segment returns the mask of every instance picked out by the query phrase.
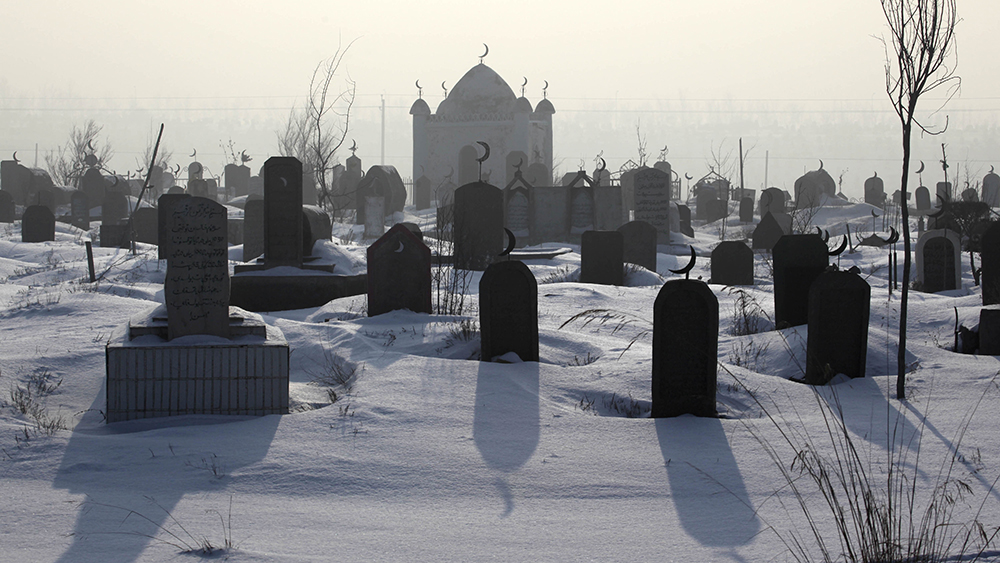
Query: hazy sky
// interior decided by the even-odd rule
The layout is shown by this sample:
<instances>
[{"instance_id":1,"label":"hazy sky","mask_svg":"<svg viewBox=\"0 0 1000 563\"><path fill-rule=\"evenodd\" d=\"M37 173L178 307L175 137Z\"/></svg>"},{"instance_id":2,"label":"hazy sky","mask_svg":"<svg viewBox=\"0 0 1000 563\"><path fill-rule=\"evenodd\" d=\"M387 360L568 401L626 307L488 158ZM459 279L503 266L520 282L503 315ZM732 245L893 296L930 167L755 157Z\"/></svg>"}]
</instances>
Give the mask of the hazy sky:
<instances>
[{"instance_id":1,"label":"hazy sky","mask_svg":"<svg viewBox=\"0 0 1000 563\"><path fill-rule=\"evenodd\" d=\"M724 127L727 114L715 111L721 107L768 107L787 118L789 112L830 112L856 119L865 112L890 110L884 93L883 46L872 36L884 33L884 18L877 0L781 0L751 3L745 0L591 2L315 1L75 1L6 2L0 24L1 152L51 148L66 138L69 124L122 107L134 112L135 127L105 131L122 157L136 153L137 130L145 137L152 123L167 122L165 141L181 157L200 144L199 156L213 154L221 160L219 120L239 120L244 126L235 144L262 158L275 150L275 125L303 95L315 64L335 51L339 42L353 42L343 67L357 83L358 100L352 129L367 165L379 160L379 98L385 95L387 110L387 158L407 175L410 165L409 106L418 94L413 82L419 79L432 109L442 97L441 81L450 88L478 60L487 42L490 52L485 61L518 92L524 76L528 79L526 95L536 104L544 81L549 81L548 95L556 107L555 152L573 163L604 150L613 168L635 153L635 124L644 119L653 156L666 143L679 158L701 157L709 147L685 147L686 131L655 131L656 114L683 107L704 110ZM952 123L996 124L1000 115L1000 60L993 45L1000 8L994 0L959 0L958 52L962 91L947 109ZM606 142L580 148L559 137L560 122L614 130ZM63 127L24 131L26 107ZM201 127L172 127L172 121L204 121Z\"/></svg>"}]
</instances>

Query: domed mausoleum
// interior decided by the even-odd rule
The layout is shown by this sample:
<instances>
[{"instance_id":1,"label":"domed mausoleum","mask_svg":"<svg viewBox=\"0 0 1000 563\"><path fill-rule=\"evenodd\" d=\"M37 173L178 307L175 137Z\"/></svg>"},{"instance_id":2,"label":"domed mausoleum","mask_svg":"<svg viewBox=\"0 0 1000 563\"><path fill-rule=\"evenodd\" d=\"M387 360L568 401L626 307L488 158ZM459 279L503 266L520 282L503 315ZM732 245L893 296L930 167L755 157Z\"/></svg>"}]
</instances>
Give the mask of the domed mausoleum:
<instances>
[{"instance_id":1,"label":"domed mausoleum","mask_svg":"<svg viewBox=\"0 0 1000 563\"><path fill-rule=\"evenodd\" d=\"M487 65L480 63L469 70L447 94L434 113L422 97L415 101L410 110L413 120L413 178L417 179L426 176L432 189L447 184L461 185L479 180L479 164L477 160L485 153L478 141L487 142L492 155L482 164L482 180L502 187L514 178L515 167L519 165L526 179L536 185L550 185L552 165L552 116L555 112L553 105L544 96L535 109L526 97L517 97L506 81Z\"/></svg>"}]
</instances>

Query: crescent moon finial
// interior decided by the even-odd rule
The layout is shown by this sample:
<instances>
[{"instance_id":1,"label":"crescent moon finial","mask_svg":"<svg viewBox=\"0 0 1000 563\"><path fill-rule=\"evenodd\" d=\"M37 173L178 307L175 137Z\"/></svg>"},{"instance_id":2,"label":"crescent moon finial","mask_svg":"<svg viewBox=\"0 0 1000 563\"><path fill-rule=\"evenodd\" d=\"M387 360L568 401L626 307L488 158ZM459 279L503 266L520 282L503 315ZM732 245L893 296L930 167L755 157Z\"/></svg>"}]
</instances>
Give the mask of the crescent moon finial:
<instances>
[{"instance_id":1,"label":"crescent moon finial","mask_svg":"<svg viewBox=\"0 0 1000 563\"><path fill-rule=\"evenodd\" d=\"M195 158L197 153L196 149L193 149L193 153L190 155L189 156L193 158Z\"/></svg>"},{"instance_id":2,"label":"crescent moon finial","mask_svg":"<svg viewBox=\"0 0 1000 563\"><path fill-rule=\"evenodd\" d=\"M520 169L523 164L523 157L519 157L519 160L517 164L515 165L514 166L516 170L516 172L520 173Z\"/></svg>"},{"instance_id":3,"label":"crescent moon finial","mask_svg":"<svg viewBox=\"0 0 1000 563\"><path fill-rule=\"evenodd\" d=\"M685 173L685 178L690 181L694 177L689 174L690 173Z\"/></svg>"},{"instance_id":4,"label":"crescent moon finial","mask_svg":"<svg viewBox=\"0 0 1000 563\"><path fill-rule=\"evenodd\" d=\"M480 64L483 64L483 60L489 53L489 48L487 44L483 42L483 44L485 48L485 52L479 57L480 59Z\"/></svg>"},{"instance_id":5,"label":"crescent moon finial","mask_svg":"<svg viewBox=\"0 0 1000 563\"><path fill-rule=\"evenodd\" d=\"M598 176L607 168L605 159L602 157L600 158L601 164L597 170Z\"/></svg>"},{"instance_id":6,"label":"crescent moon finial","mask_svg":"<svg viewBox=\"0 0 1000 563\"><path fill-rule=\"evenodd\" d=\"M477 141L477 144L481 145L484 149L484 155L476 160L481 164L490 157L490 147L486 142L482 141Z\"/></svg>"},{"instance_id":7,"label":"crescent moon finial","mask_svg":"<svg viewBox=\"0 0 1000 563\"><path fill-rule=\"evenodd\" d=\"M352 138L352 146L348 149L352 152L352 156L354 156L357 149L356 140Z\"/></svg>"},{"instance_id":8,"label":"crescent moon finial","mask_svg":"<svg viewBox=\"0 0 1000 563\"><path fill-rule=\"evenodd\" d=\"M445 82L447 81L442 81L441 86L444 92L444 95L447 99L448 93L448 91L445 85Z\"/></svg>"},{"instance_id":9,"label":"crescent moon finial","mask_svg":"<svg viewBox=\"0 0 1000 563\"><path fill-rule=\"evenodd\" d=\"M874 178L878 178L877 173L877 171L874 171Z\"/></svg>"},{"instance_id":10,"label":"crescent moon finial","mask_svg":"<svg viewBox=\"0 0 1000 563\"><path fill-rule=\"evenodd\" d=\"M828 256L835 256L839 255L846 249L847 245L847 236L845 235L842 242L836 250L832 251L828 251Z\"/></svg>"},{"instance_id":11,"label":"crescent moon finial","mask_svg":"<svg viewBox=\"0 0 1000 563\"><path fill-rule=\"evenodd\" d=\"M96 152L96 150L93 145L92 140L93 139L89 140L88 141L87 146L91 151Z\"/></svg>"},{"instance_id":12,"label":"crescent moon finial","mask_svg":"<svg viewBox=\"0 0 1000 563\"><path fill-rule=\"evenodd\" d=\"M521 93L523 98L525 93L525 88L528 82L528 80L525 76L522 84L522 88Z\"/></svg>"},{"instance_id":13,"label":"crescent moon finial","mask_svg":"<svg viewBox=\"0 0 1000 563\"><path fill-rule=\"evenodd\" d=\"M543 99L547 99L547 89L549 86L549 84L547 80L544 81L543 94Z\"/></svg>"},{"instance_id":14,"label":"crescent moon finial","mask_svg":"<svg viewBox=\"0 0 1000 563\"><path fill-rule=\"evenodd\" d=\"M422 88L419 83L419 79L418 78L415 82L415 86L417 87L418 91L418 98L422 98Z\"/></svg>"},{"instance_id":15,"label":"crescent moon finial","mask_svg":"<svg viewBox=\"0 0 1000 563\"><path fill-rule=\"evenodd\" d=\"M873 208L871 211L871 214L873 218L877 218L881 216L875 214L875 212Z\"/></svg>"},{"instance_id":16,"label":"crescent moon finial","mask_svg":"<svg viewBox=\"0 0 1000 563\"><path fill-rule=\"evenodd\" d=\"M921 159L920 164L920 166L916 173L919 174L923 172L925 167L924 163Z\"/></svg>"},{"instance_id":17,"label":"crescent moon finial","mask_svg":"<svg viewBox=\"0 0 1000 563\"><path fill-rule=\"evenodd\" d=\"M174 174L176 177L179 173L181 168L180 164L177 164L174 173Z\"/></svg>"},{"instance_id":18,"label":"crescent moon finial","mask_svg":"<svg viewBox=\"0 0 1000 563\"><path fill-rule=\"evenodd\" d=\"M696 253L694 248L690 245L690 253L691 257L688 264L682 268L675 270L670 269L669 271L673 273L685 275L685 279L689 279L690 272L693 268L695 264L696 260Z\"/></svg>"},{"instance_id":19,"label":"crescent moon finial","mask_svg":"<svg viewBox=\"0 0 1000 563\"><path fill-rule=\"evenodd\" d=\"M512 231L505 227L504 230L506 234L508 242L507 246L504 251L503 250L498 256L509 256L511 252L512 252L516 245L516 237Z\"/></svg>"},{"instance_id":20,"label":"crescent moon finial","mask_svg":"<svg viewBox=\"0 0 1000 563\"><path fill-rule=\"evenodd\" d=\"M823 166L823 162L820 158L819 161L819 170L822 170L824 165Z\"/></svg>"},{"instance_id":21,"label":"crescent moon finial","mask_svg":"<svg viewBox=\"0 0 1000 563\"><path fill-rule=\"evenodd\" d=\"M13 155L13 159L16 165L19 161L16 156L17 152L18 151L14 151Z\"/></svg>"},{"instance_id":22,"label":"crescent moon finial","mask_svg":"<svg viewBox=\"0 0 1000 563\"><path fill-rule=\"evenodd\" d=\"M995 166L991 165L990 172L992 175L994 172L994 167Z\"/></svg>"},{"instance_id":23,"label":"crescent moon finial","mask_svg":"<svg viewBox=\"0 0 1000 563\"><path fill-rule=\"evenodd\" d=\"M887 241L888 244L895 244L899 239L899 235L898 231L895 230L894 227L890 227L890 231L891 233L889 238Z\"/></svg>"}]
</instances>

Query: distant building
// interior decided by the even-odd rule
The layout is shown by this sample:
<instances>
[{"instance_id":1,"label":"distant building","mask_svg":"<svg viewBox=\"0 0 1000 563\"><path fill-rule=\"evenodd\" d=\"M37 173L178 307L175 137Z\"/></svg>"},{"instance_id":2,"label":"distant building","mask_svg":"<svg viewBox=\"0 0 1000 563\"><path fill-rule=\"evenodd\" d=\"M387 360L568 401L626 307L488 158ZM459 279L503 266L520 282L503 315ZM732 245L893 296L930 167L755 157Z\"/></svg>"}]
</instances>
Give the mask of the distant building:
<instances>
[{"instance_id":1,"label":"distant building","mask_svg":"<svg viewBox=\"0 0 1000 563\"><path fill-rule=\"evenodd\" d=\"M524 175L536 185L551 185L553 144L552 117L555 111L551 102L543 98L534 109L527 98L517 96L507 83L491 68L481 63L469 70L449 92L433 114L423 97L415 101L410 110L413 120L413 178L427 177L434 188L450 182L460 186L479 179L479 159L485 151L477 141L487 142L492 154L482 165L483 180L502 187L514 178L515 167L519 164Z\"/></svg>"}]
</instances>

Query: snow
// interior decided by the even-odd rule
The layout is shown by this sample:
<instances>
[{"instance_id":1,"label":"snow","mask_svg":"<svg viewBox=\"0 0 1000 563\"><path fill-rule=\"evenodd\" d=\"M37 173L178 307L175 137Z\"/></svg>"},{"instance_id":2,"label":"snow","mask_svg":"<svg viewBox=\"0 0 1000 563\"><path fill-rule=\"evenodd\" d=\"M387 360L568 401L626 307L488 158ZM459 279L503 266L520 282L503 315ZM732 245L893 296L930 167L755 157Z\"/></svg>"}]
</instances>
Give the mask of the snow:
<instances>
[{"instance_id":1,"label":"snow","mask_svg":"<svg viewBox=\"0 0 1000 563\"><path fill-rule=\"evenodd\" d=\"M478 320L475 273L462 315L428 315L403 311L367 318L364 295L337 300L317 308L260 315L291 346L291 414L265 417L190 416L104 424L104 345L119 335L130 318L145 316L161 302L165 263L157 260L155 247L140 244L137 257L121 249L93 248L100 282L88 283L84 232L60 223L55 243L20 243L20 224L0 226L0 436L0 561L176 561L187 546L237 544L220 555L233 561L786 561L794 559L781 538L797 530L812 554L818 553L782 470L790 470L794 445L831 453L823 405L842 411L845 427L873 475L883 475L890 452L910 447L904 466L924 497L938 484L953 447L961 454L954 471L976 492L968 501L991 530L1000 523L1000 492L988 490L996 477L1000 423L994 414L999 358L951 353L956 307L962 325L976 326L982 297L963 258L963 289L935 294L909 293L908 401L895 400L899 292L887 292L887 250L864 247L837 259L842 269L857 266L873 288L866 377L814 389L788 380L802 375L807 334L805 326L776 331L765 317L760 334L732 336L737 289L710 285L720 302L718 418L649 419L652 304L663 281L688 262L690 243L700 256L690 277L709 279L708 253L719 240L718 223L696 227L695 238L659 249L657 273L633 268L622 287L579 284L579 247L554 259L526 261L538 280L540 362L478 362L478 333L467 339L469 324ZM39 401L48 419L61 417L69 428L49 434L14 407L14 389L30 382L62 383ZM812 223L832 232L846 223L871 230L870 206L859 204L820 210ZM365 246L328 241L316 250L342 273L364 272ZM835 557L841 554L822 498L804 478L797 482ZM755 286L744 288L769 315L774 305L766 261L757 259ZM590 309L612 309L631 323L614 331L618 322L563 322ZM350 373L349 387L327 385L337 368ZM406 220L429 225L433 218L407 210ZM780 453L781 468L768 455L766 444ZM969 511L958 511L955 522L969 522Z\"/></svg>"}]
</instances>

